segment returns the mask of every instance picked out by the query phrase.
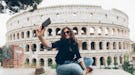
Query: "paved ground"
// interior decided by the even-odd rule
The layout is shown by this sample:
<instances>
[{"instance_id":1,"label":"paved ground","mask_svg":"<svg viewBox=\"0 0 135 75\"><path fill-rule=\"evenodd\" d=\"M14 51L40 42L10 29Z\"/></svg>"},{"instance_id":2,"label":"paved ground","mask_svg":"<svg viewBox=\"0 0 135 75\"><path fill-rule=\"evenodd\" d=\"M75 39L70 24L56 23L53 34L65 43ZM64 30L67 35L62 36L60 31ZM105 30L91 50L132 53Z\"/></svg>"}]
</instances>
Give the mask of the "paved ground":
<instances>
[{"instance_id":1,"label":"paved ground","mask_svg":"<svg viewBox=\"0 0 135 75\"><path fill-rule=\"evenodd\" d=\"M34 75L34 73L35 69L33 68L24 68L26 69L22 68L11 68L13 69L9 68L0 68L0 75ZM94 71L93 72L88 74L89 75L132 75L122 70L118 70L106 69L94 69ZM56 75L55 69L50 69L46 70L46 73L44 74L40 74L43 75Z\"/></svg>"}]
</instances>

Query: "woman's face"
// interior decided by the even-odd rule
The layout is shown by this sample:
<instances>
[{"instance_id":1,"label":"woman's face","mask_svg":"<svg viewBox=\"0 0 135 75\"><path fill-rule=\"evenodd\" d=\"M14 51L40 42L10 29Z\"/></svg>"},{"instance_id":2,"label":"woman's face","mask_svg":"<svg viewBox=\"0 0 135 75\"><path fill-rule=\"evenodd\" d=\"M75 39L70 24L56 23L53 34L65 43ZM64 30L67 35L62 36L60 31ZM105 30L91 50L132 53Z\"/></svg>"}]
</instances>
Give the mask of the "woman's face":
<instances>
[{"instance_id":1,"label":"woman's face","mask_svg":"<svg viewBox=\"0 0 135 75\"><path fill-rule=\"evenodd\" d=\"M67 28L65 29L64 30L64 35L66 39L70 39L70 35L71 33Z\"/></svg>"}]
</instances>

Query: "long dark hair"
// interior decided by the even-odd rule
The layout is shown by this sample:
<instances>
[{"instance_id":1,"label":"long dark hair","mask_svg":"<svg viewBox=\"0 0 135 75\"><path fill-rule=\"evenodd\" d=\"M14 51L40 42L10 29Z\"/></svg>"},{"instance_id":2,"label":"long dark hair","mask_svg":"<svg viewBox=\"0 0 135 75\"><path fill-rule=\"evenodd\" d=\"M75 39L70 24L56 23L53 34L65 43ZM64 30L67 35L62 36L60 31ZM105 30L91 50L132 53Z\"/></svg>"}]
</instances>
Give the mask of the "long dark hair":
<instances>
[{"instance_id":1,"label":"long dark hair","mask_svg":"<svg viewBox=\"0 0 135 75\"><path fill-rule=\"evenodd\" d=\"M70 40L71 40L75 43L77 43L77 39L76 39L74 34L72 30L68 27L64 27L61 32L61 40L66 39L65 37L64 30L67 29L70 31Z\"/></svg>"}]
</instances>

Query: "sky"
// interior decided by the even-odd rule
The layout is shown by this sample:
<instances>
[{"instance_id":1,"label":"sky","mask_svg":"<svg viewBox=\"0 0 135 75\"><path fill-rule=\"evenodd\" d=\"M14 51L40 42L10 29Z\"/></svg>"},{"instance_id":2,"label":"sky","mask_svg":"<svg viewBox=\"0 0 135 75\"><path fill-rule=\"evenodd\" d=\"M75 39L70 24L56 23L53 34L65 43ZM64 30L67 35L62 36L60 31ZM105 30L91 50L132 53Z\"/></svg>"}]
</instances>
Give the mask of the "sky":
<instances>
[{"instance_id":1,"label":"sky","mask_svg":"<svg viewBox=\"0 0 135 75\"><path fill-rule=\"evenodd\" d=\"M129 37L131 41L135 42L135 0L43 0L43 2L37 7L43 7L47 6L60 5L76 4L79 5L77 4L86 5L94 5L101 6L103 9L108 10L112 9L114 8L119 10L122 11L128 15L129 19L129 26L128 26L130 30ZM6 31L7 33L6 25L6 21L12 16L14 15L9 15L9 13L5 13L7 14L0 14L0 47L4 45L6 42Z\"/></svg>"}]
</instances>

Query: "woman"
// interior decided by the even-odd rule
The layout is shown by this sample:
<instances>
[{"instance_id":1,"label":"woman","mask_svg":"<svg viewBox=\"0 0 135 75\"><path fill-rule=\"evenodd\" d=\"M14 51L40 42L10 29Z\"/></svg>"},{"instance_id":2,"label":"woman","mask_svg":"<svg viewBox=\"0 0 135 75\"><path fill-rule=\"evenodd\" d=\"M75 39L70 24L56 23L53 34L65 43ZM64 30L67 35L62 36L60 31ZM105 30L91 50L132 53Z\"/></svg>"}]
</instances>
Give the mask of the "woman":
<instances>
[{"instance_id":1,"label":"woman","mask_svg":"<svg viewBox=\"0 0 135 75\"><path fill-rule=\"evenodd\" d=\"M46 39L42 38L44 37L42 36L45 30L43 29L42 31L41 27L39 27L36 32L37 35L39 39L46 48L51 49L49 48L54 48L58 49L58 52L55 58L57 60L55 60L57 64L58 65L56 70L57 74L58 75L85 75L93 70L91 69L93 68L88 67L92 64L93 60L89 58L83 58L81 56L79 52L78 45L78 44L71 29L68 27L63 28L61 32L61 36L60 40L57 41L52 44L52 47L49 47L47 42ZM84 59L84 61L82 60Z\"/></svg>"}]
</instances>

